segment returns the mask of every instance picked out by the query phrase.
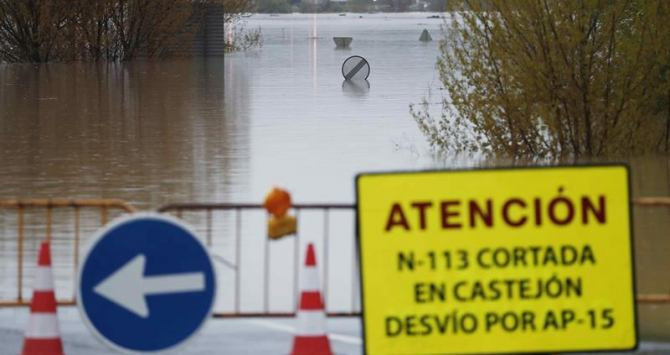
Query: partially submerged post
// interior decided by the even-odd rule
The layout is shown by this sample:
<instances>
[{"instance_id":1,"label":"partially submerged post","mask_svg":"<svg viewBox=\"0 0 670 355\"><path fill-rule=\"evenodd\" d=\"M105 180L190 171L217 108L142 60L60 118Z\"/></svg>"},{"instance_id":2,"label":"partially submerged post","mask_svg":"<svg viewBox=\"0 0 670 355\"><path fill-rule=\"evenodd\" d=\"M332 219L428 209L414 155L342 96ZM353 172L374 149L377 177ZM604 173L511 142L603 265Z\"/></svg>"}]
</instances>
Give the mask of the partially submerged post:
<instances>
[{"instance_id":1,"label":"partially submerged post","mask_svg":"<svg viewBox=\"0 0 670 355\"><path fill-rule=\"evenodd\" d=\"M351 37L333 37L333 39L336 45L336 48L344 49L345 48L349 48L350 45L353 40L353 38Z\"/></svg>"},{"instance_id":2,"label":"partially submerged post","mask_svg":"<svg viewBox=\"0 0 670 355\"><path fill-rule=\"evenodd\" d=\"M432 38L430 34L427 29L424 29L421 34L419 40L423 42L427 42L432 41Z\"/></svg>"}]
</instances>

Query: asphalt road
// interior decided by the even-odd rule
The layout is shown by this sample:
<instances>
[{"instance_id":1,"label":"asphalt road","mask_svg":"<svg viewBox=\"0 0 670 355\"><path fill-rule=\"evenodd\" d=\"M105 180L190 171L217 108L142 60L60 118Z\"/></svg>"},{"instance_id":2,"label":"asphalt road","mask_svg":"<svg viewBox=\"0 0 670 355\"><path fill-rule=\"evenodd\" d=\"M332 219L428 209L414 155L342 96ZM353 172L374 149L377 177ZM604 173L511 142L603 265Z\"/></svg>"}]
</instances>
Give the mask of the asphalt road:
<instances>
[{"instance_id":1,"label":"asphalt road","mask_svg":"<svg viewBox=\"0 0 670 355\"><path fill-rule=\"evenodd\" d=\"M194 338L183 347L179 348L173 353L186 354L256 354L260 355L271 354L289 354L296 325L294 319L284 318L252 318L248 319L211 319ZM73 355L98 355L115 353L100 342L88 331L80 319L77 309L72 307L60 307L59 312L60 329L66 354ZM0 355L8 355L19 354L22 346L24 329L28 318L28 308L0 308ZM356 318L337 318L328 320L328 330L332 348L336 354L361 354L360 321ZM643 342L636 354L670 354L670 343L659 343Z\"/></svg>"}]
</instances>

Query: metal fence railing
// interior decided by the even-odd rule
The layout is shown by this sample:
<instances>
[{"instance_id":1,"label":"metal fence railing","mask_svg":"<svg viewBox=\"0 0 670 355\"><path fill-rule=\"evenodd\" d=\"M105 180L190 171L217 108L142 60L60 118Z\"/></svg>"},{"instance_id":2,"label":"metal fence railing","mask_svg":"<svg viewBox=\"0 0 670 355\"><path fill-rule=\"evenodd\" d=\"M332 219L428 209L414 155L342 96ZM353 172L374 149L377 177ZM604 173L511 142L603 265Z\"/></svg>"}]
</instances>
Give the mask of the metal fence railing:
<instances>
[{"instance_id":1,"label":"metal fence railing","mask_svg":"<svg viewBox=\"0 0 670 355\"><path fill-rule=\"evenodd\" d=\"M30 298L25 296L31 292L26 292L26 277L33 277L27 273L25 269L33 268L36 261L34 257L27 261L26 254L35 255L38 242L45 239L52 242L57 231L62 230L65 225L69 225L66 235L56 239L68 244L67 261L72 276L76 275L76 271L79 264L79 254L82 238L82 225L90 225L92 215L98 215L99 221L94 228L104 225L111 217L121 213L134 212L134 208L123 201L115 199L23 199L21 200L0 200L0 212L3 218L0 231L7 241L4 252L5 256L0 259L7 261L13 260L16 265L0 265L4 272L15 273L2 278L4 282L2 289L6 290L13 287L13 297L4 292L0 300L0 306L25 306L29 305ZM75 304L74 292L70 292L70 297L58 297L59 304ZM73 285L75 277L71 277ZM58 261L63 261L59 255Z\"/></svg>"},{"instance_id":2,"label":"metal fence railing","mask_svg":"<svg viewBox=\"0 0 670 355\"><path fill-rule=\"evenodd\" d=\"M643 208L660 207L670 207L670 197L640 197L633 199L633 205L637 207ZM670 290L668 293L658 294L642 294L638 293L636 297L637 304L670 304Z\"/></svg>"},{"instance_id":3,"label":"metal fence railing","mask_svg":"<svg viewBox=\"0 0 670 355\"><path fill-rule=\"evenodd\" d=\"M319 261L322 277L322 293L325 299L325 306L329 316L353 316L359 314L357 279L358 275L355 240L355 204L293 204L292 210L298 222L298 232L293 236L284 238L283 244L292 239L290 255L280 252L281 256L292 268L292 276L284 280L281 286L274 289L286 289L286 285L291 285L292 291L290 305L279 310L273 309L270 303L273 298L271 251L272 245L278 243L266 237L266 222L267 214L261 204L231 204L223 203L207 204L189 203L187 204L174 204L162 207L158 211L162 213L170 213L187 220L203 233L204 243L212 250L217 250L216 242L221 233L217 233L217 219L225 225L218 228L233 238L224 244L234 252L224 262L232 273L232 286L233 292L228 310L215 309L214 316L221 317L263 316L293 316L296 310L299 291L299 270L301 262L303 239L318 243L317 254L321 256ZM262 257L257 259L262 265L261 279L263 280L260 289L251 290L244 294L244 258L255 258L252 251L259 249ZM334 264L331 255L331 246L335 241L346 244L346 252L345 262L338 258L339 264L351 265L344 281L341 272L333 283L333 268L341 266ZM256 224L254 234L261 236L245 247L243 236L248 237L250 233L244 233L243 219L245 214L256 214L252 223ZM261 293L261 303L256 307L244 309L241 303L249 293ZM351 222L345 226L333 224L333 214L340 212L349 215ZM341 307L333 306L330 295L341 300L349 297L348 305ZM334 292L334 287L345 285L349 294L345 296L340 292ZM319 227L308 228L307 221L319 223ZM289 251L284 244L283 252ZM309 239L305 236L311 230ZM218 254L214 251L215 261ZM218 213L218 218L213 217Z\"/></svg>"},{"instance_id":4,"label":"metal fence railing","mask_svg":"<svg viewBox=\"0 0 670 355\"><path fill-rule=\"evenodd\" d=\"M210 204L187 203L169 205L159 208L158 212L171 214L188 222L195 227L212 253L224 282L219 283L221 298L217 303L214 315L220 317L273 316L291 316L296 313L299 291L299 277L305 243L309 241L316 243L322 278L322 289L328 316L355 316L360 314L355 231L355 204L294 204L291 212L298 219L298 234L275 241L269 240L266 233L267 214L261 204L214 203ZM45 238L52 241L59 305L74 305L75 276L79 263L81 245L95 230L117 215L136 211L133 207L121 200L26 199L22 200L0 200L0 306L28 306L30 299L29 268L34 267L38 242ZM670 197L645 197L634 199L633 204L638 209L670 207ZM638 304L670 304L670 292L654 294L642 292L636 296Z\"/></svg>"}]
</instances>

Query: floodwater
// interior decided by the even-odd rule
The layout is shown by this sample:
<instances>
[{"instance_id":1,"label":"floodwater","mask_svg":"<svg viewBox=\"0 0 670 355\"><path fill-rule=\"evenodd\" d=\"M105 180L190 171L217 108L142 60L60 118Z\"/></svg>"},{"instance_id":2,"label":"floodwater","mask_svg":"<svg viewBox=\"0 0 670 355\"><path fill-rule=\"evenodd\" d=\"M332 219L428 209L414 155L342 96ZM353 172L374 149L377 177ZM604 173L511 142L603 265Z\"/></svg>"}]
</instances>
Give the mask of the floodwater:
<instances>
[{"instance_id":1,"label":"floodwater","mask_svg":"<svg viewBox=\"0 0 670 355\"><path fill-rule=\"evenodd\" d=\"M97 65L90 64L0 65L0 199L38 197L97 198L121 198L141 209L154 209L171 202L259 202L273 184L288 188L297 202L354 202L354 175L363 171L444 167L445 163L434 160L409 112L409 105L431 95L436 102L442 88L435 69L442 19L427 19L428 13L413 14L313 15L252 16L244 26L263 30L263 48L217 58ZM665 208L647 208L634 211L638 293L670 293L670 237L670 219ZM329 287L329 310L356 310L353 259L353 218L348 212L330 220L330 233L338 236L331 246L329 276L343 287ZM263 309L263 213L245 217L245 245L238 266L245 265L246 280L243 284L241 307L250 311ZM666 158L650 157L631 160L634 196L670 196L670 166ZM281 256L294 251L291 239L272 244L271 309L288 312L294 304L292 273L294 262L281 262ZM0 299L12 298L16 292L16 215L3 210L0 216ZM53 230L58 294L64 297L72 293L73 270L70 215L61 215ZM640 307L640 325L643 337L670 340L670 307L662 305ZM214 215L214 252L230 260L234 255L230 215ZM365 56L372 68L367 83L353 85L343 81L340 64L351 55ZM35 249L44 232L43 216L28 216L25 266L28 281ZM301 239L323 240L322 214L304 215L301 220ZM217 306L221 310L233 310L234 292L225 286ZM92 215L82 221L83 239L96 228L98 216ZM351 49L336 49L332 36L353 36ZM425 27L435 40L424 44L417 40ZM222 267L220 282L228 287L232 273ZM193 216L193 223L203 223L202 217Z\"/></svg>"}]
</instances>

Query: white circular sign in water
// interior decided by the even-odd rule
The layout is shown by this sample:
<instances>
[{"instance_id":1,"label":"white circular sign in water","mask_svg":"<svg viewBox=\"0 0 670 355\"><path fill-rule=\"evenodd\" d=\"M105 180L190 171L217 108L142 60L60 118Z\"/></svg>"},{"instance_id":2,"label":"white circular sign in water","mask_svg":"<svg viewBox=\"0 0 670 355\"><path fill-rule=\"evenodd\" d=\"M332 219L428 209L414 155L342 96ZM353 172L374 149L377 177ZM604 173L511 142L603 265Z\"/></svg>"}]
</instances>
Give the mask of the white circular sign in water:
<instances>
[{"instance_id":1,"label":"white circular sign in water","mask_svg":"<svg viewBox=\"0 0 670 355\"><path fill-rule=\"evenodd\" d=\"M367 60L360 56L351 56L345 60L342 66L342 74L346 80L366 80L370 73L370 66Z\"/></svg>"}]
</instances>

